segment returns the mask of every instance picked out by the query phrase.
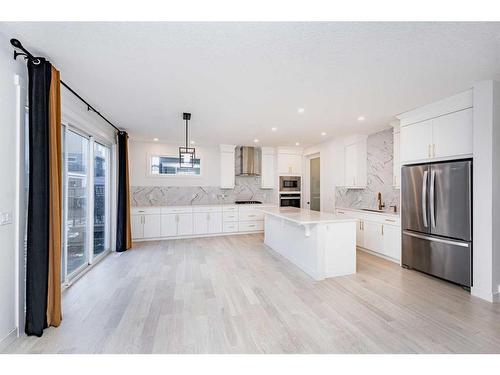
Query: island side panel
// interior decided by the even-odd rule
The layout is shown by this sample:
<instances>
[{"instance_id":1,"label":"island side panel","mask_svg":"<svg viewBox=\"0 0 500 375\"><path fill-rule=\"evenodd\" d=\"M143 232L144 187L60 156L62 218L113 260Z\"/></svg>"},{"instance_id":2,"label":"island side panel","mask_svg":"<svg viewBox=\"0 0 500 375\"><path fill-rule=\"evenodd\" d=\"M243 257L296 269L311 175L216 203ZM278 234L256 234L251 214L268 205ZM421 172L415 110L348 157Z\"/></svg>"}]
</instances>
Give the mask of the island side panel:
<instances>
[{"instance_id":1,"label":"island side panel","mask_svg":"<svg viewBox=\"0 0 500 375\"><path fill-rule=\"evenodd\" d=\"M332 223L319 225L317 230L319 253L319 258L321 258L324 266L323 273L324 278L347 275L356 273L356 222L345 222L343 223Z\"/></svg>"},{"instance_id":2,"label":"island side panel","mask_svg":"<svg viewBox=\"0 0 500 375\"><path fill-rule=\"evenodd\" d=\"M323 280L323 270L324 266L319 262L318 243L316 225L311 225L310 236L306 236L304 226L296 224L290 221L267 214L265 216L265 232L264 243L269 247L290 261L315 280Z\"/></svg>"}]
</instances>

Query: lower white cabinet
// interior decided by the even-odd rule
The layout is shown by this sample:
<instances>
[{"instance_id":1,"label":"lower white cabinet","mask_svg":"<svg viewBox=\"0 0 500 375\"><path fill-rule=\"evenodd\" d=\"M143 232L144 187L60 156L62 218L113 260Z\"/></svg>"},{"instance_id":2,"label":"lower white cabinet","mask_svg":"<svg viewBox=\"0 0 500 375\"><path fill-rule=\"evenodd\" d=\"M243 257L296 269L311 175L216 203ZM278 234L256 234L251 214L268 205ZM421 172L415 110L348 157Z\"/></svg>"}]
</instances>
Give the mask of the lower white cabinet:
<instances>
[{"instance_id":1,"label":"lower white cabinet","mask_svg":"<svg viewBox=\"0 0 500 375\"><path fill-rule=\"evenodd\" d=\"M364 221L364 248L380 253L384 253L383 225L379 223L375 222L368 221Z\"/></svg>"},{"instance_id":2,"label":"lower white cabinet","mask_svg":"<svg viewBox=\"0 0 500 375\"><path fill-rule=\"evenodd\" d=\"M161 219L161 236L164 237L176 236L189 235L193 234L193 215L190 213L172 213L168 214L162 214Z\"/></svg>"},{"instance_id":3,"label":"lower white cabinet","mask_svg":"<svg viewBox=\"0 0 500 375\"><path fill-rule=\"evenodd\" d=\"M399 226L383 224L383 254L391 258L398 259L399 261L401 254L401 229Z\"/></svg>"},{"instance_id":4,"label":"lower white cabinet","mask_svg":"<svg viewBox=\"0 0 500 375\"><path fill-rule=\"evenodd\" d=\"M262 211L253 207L239 207L235 205L215 205L213 206L181 206L159 207L133 207L131 216L132 226L132 236L134 240L198 235L207 235L242 232L251 232L264 231L264 215Z\"/></svg>"},{"instance_id":5,"label":"lower white cabinet","mask_svg":"<svg viewBox=\"0 0 500 375\"><path fill-rule=\"evenodd\" d=\"M401 259L401 230L399 216L368 213L353 210L342 209L335 212L339 215L356 217L358 220L356 235L356 244L357 246L374 252L398 261Z\"/></svg>"}]
</instances>

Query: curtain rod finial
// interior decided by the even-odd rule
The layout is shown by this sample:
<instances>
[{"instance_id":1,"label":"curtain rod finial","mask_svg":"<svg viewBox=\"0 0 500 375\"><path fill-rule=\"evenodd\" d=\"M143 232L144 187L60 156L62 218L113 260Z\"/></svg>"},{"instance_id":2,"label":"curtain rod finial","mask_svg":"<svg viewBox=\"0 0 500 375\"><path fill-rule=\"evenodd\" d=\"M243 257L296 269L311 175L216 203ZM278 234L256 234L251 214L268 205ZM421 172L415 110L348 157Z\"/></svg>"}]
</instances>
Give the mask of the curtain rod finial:
<instances>
[{"instance_id":1,"label":"curtain rod finial","mask_svg":"<svg viewBox=\"0 0 500 375\"><path fill-rule=\"evenodd\" d=\"M22 48L22 44L21 43L18 39L13 38L11 39L10 40L11 45L17 48Z\"/></svg>"}]
</instances>

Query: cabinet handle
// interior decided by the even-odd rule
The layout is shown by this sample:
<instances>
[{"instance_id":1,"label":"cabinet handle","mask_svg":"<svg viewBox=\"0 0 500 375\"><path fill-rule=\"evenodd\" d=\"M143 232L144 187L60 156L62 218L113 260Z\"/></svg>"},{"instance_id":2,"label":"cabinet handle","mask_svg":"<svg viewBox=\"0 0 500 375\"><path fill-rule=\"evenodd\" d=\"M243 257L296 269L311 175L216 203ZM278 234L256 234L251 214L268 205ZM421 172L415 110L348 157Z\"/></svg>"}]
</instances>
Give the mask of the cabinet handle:
<instances>
[{"instance_id":1,"label":"cabinet handle","mask_svg":"<svg viewBox=\"0 0 500 375\"><path fill-rule=\"evenodd\" d=\"M251 214L249 215L247 216L249 217L254 217L257 215Z\"/></svg>"},{"instance_id":2,"label":"cabinet handle","mask_svg":"<svg viewBox=\"0 0 500 375\"><path fill-rule=\"evenodd\" d=\"M141 218L141 223L144 224L145 224L145 218L144 214Z\"/></svg>"},{"instance_id":3,"label":"cabinet handle","mask_svg":"<svg viewBox=\"0 0 500 375\"><path fill-rule=\"evenodd\" d=\"M364 232L364 221L362 221L362 229Z\"/></svg>"},{"instance_id":4,"label":"cabinet handle","mask_svg":"<svg viewBox=\"0 0 500 375\"><path fill-rule=\"evenodd\" d=\"M396 222L396 220L389 219L385 219L385 221L390 222Z\"/></svg>"},{"instance_id":5,"label":"cabinet handle","mask_svg":"<svg viewBox=\"0 0 500 375\"><path fill-rule=\"evenodd\" d=\"M381 229L381 233L383 237L384 235L384 225L382 224Z\"/></svg>"},{"instance_id":6,"label":"cabinet handle","mask_svg":"<svg viewBox=\"0 0 500 375\"><path fill-rule=\"evenodd\" d=\"M435 144L432 144L432 154L435 159Z\"/></svg>"}]
</instances>

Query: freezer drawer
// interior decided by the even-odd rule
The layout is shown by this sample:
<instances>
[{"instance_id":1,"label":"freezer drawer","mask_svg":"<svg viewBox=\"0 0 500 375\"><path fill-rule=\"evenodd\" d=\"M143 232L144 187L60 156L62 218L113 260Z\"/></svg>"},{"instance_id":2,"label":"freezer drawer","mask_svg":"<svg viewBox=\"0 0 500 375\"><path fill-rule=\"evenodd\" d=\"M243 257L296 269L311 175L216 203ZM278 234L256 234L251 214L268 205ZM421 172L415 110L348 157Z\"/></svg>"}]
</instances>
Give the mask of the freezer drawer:
<instances>
[{"instance_id":1,"label":"freezer drawer","mask_svg":"<svg viewBox=\"0 0 500 375\"><path fill-rule=\"evenodd\" d=\"M453 282L462 285L470 287L472 285L471 268L472 249L470 242L451 241L422 234L418 234L404 231L402 237L402 264L415 269Z\"/></svg>"}]
</instances>

